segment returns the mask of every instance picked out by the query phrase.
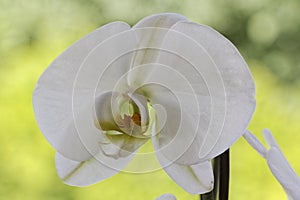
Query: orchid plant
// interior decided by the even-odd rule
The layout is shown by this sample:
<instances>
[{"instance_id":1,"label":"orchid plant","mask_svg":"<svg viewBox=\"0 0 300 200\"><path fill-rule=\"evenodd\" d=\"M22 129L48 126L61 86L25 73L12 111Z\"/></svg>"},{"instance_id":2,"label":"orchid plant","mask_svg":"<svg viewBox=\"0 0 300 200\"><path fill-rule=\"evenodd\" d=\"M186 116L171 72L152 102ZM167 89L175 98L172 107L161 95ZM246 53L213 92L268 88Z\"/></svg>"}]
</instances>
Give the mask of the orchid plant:
<instances>
[{"instance_id":1,"label":"orchid plant","mask_svg":"<svg viewBox=\"0 0 300 200\"><path fill-rule=\"evenodd\" d=\"M203 194L211 191L221 173L217 173L222 165L217 158L228 160L228 148L245 133L255 109L255 86L252 76L246 63L234 45L218 32L207 26L188 21L184 16L172 13L163 13L146 17L132 27L123 22L112 22L92 32L75 43L53 61L41 76L33 93L33 105L36 119L40 129L48 141L57 151L55 161L58 175L65 184L76 186L87 186L108 178L123 170L133 158L138 156L148 159L139 153L138 149L150 140L153 144L154 154L165 171L178 185L191 194ZM157 170L151 166L146 169L139 169L139 172ZM160 198L174 199L176 197L165 195ZM210 164L213 159L214 167Z\"/></svg>"}]
</instances>

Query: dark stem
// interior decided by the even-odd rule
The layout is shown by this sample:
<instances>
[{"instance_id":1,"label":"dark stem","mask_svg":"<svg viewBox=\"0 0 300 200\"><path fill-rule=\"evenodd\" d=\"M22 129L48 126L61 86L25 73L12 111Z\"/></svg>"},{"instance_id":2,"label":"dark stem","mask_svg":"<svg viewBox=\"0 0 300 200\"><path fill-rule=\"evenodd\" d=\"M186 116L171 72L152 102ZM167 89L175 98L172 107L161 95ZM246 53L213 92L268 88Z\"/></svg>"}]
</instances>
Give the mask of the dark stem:
<instances>
[{"instance_id":1,"label":"dark stem","mask_svg":"<svg viewBox=\"0 0 300 200\"><path fill-rule=\"evenodd\" d=\"M220 173L221 177L220 175L219 196L219 200L228 200L229 188L229 184L230 166L229 149L222 154L221 155Z\"/></svg>"},{"instance_id":2,"label":"dark stem","mask_svg":"<svg viewBox=\"0 0 300 200\"><path fill-rule=\"evenodd\" d=\"M200 199L203 200L228 200L229 182L229 171L230 167L229 162L230 161L229 154L229 149L223 153L215 158L213 161L214 182L214 189L208 193L207 193L200 195Z\"/></svg>"}]
</instances>

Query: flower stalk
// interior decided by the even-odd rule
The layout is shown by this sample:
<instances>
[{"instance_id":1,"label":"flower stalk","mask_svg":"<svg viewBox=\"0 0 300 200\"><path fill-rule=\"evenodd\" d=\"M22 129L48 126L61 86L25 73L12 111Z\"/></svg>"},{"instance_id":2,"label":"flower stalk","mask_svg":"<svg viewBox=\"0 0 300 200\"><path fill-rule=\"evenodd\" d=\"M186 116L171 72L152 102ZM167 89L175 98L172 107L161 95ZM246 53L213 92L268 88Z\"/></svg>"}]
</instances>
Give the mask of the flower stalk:
<instances>
[{"instance_id":1,"label":"flower stalk","mask_svg":"<svg viewBox=\"0 0 300 200\"><path fill-rule=\"evenodd\" d=\"M229 183L230 167L230 163L229 150L228 148L225 152L218 156L213 160L213 164L214 180L215 180L214 185L214 189L211 191L207 193L200 195L200 200L228 200L229 188Z\"/></svg>"}]
</instances>

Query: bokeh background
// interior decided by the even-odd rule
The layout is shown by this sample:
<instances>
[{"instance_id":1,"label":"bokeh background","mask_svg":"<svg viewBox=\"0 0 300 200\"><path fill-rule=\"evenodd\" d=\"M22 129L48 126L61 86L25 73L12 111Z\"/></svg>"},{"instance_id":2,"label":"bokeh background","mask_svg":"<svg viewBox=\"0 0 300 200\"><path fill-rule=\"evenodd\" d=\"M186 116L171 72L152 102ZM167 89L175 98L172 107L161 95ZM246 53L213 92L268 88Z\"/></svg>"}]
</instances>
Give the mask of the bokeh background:
<instances>
[{"instance_id":1,"label":"bokeh background","mask_svg":"<svg viewBox=\"0 0 300 200\"><path fill-rule=\"evenodd\" d=\"M253 74L257 87L257 108L249 129L261 139L261 130L266 127L271 129L287 158L296 171L300 174L300 63L300 0L250 0L246 1L238 0L187 0L183 1L161 0L130 0L126 1L108 0L0 0L0 199L44 200L57 199L69 200L92 199L114 200L123 199L134 200L139 199L150 200L164 193L174 193L179 200L200 198L188 194L180 188L161 170L150 174L136 175L121 173L107 180L86 188L78 188L65 185L57 177L54 164L54 151L41 134L36 124L31 103L31 95L37 80L46 67L65 49L77 40L98 27L107 23L118 20L127 22L132 25L142 18L153 13L166 12L177 12L183 14L192 21L209 25L213 27L231 40L239 49L248 63ZM270 172L264 160L241 138L231 149L231 167L230 200L237 200L245 199L250 200L264 199L279 200L285 199L285 193Z\"/></svg>"}]
</instances>

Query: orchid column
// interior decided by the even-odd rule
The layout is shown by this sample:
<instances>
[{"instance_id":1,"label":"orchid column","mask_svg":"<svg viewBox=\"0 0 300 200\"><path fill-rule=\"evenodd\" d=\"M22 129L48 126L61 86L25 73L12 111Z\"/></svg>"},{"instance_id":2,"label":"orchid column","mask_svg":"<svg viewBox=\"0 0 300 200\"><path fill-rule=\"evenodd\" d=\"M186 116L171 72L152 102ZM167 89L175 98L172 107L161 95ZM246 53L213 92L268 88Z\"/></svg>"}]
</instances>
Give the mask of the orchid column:
<instances>
[{"instance_id":1,"label":"orchid column","mask_svg":"<svg viewBox=\"0 0 300 200\"><path fill-rule=\"evenodd\" d=\"M44 136L57 151L56 164L58 175L68 185L87 186L112 176L123 169L134 157L143 160L147 155L141 155L136 151L149 140L152 140L154 151L150 155L156 155L161 166L176 183L191 194L202 194L212 190L214 182L211 160L225 151L244 133L255 109L255 86L247 64L232 43L210 27L190 22L183 16L170 13L163 13L144 18L133 27L123 22L114 22L97 29L74 44L59 56L45 71L40 78L33 94L33 104L37 122ZM150 166L131 173L141 173L157 170L158 167Z\"/></svg>"}]
</instances>

